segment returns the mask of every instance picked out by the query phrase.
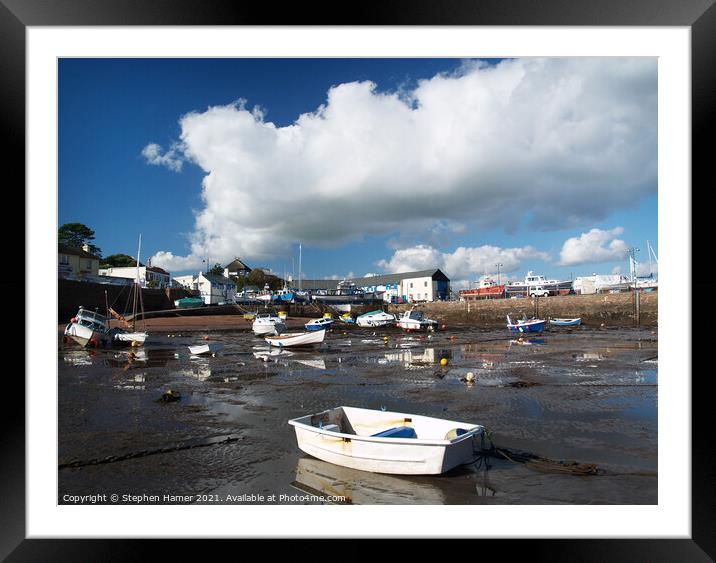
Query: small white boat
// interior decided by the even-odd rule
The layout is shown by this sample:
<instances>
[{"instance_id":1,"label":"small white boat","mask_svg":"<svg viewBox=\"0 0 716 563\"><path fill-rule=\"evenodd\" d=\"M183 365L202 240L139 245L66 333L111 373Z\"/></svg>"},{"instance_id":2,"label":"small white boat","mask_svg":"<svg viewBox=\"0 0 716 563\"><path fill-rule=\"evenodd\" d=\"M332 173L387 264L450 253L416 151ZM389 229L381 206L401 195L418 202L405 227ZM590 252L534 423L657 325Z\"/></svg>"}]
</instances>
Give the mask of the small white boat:
<instances>
[{"instance_id":1,"label":"small white boat","mask_svg":"<svg viewBox=\"0 0 716 563\"><path fill-rule=\"evenodd\" d=\"M437 321L425 318L423 312L412 309L404 312L398 319L398 327L409 330L435 330L438 325Z\"/></svg>"},{"instance_id":2,"label":"small white boat","mask_svg":"<svg viewBox=\"0 0 716 563\"><path fill-rule=\"evenodd\" d=\"M90 346L97 347L105 345L111 341L111 337L109 333L107 318L103 315L96 312L87 310L80 306L77 314L70 321L64 331L64 335L81 346Z\"/></svg>"},{"instance_id":3,"label":"small white boat","mask_svg":"<svg viewBox=\"0 0 716 563\"><path fill-rule=\"evenodd\" d=\"M313 331L320 331L326 329L332 325L334 321L332 318L326 317L321 317L323 318L315 319L310 321L304 325L306 330Z\"/></svg>"},{"instance_id":4,"label":"small white boat","mask_svg":"<svg viewBox=\"0 0 716 563\"><path fill-rule=\"evenodd\" d=\"M146 331L142 332L136 331L134 332L118 332L114 333L113 339L115 343L135 345L143 345L149 335Z\"/></svg>"},{"instance_id":5,"label":"small white boat","mask_svg":"<svg viewBox=\"0 0 716 563\"><path fill-rule=\"evenodd\" d=\"M396 321L395 315L390 314L380 310L375 310L356 317L356 325L363 327L379 327L394 324Z\"/></svg>"},{"instance_id":6,"label":"small white boat","mask_svg":"<svg viewBox=\"0 0 716 563\"><path fill-rule=\"evenodd\" d=\"M549 320L550 324L554 326L579 326L581 323L581 318L573 318L569 319L565 318L557 318Z\"/></svg>"},{"instance_id":7,"label":"small white boat","mask_svg":"<svg viewBox=\"0 0 716 563\"><path fill-rule=\"evenodd\" d=\"M302 451L324 461L338 465L371 472L391 474L440 474L474 459L475 446L474 439L485 431L483 426L467 423L409 414L342 406L287 421L295 428L298 446Z\"/></svg>"},{"instance_id":8,"label":"small white boat","mask_svg":"<svg viewBox=\"0 0 716 563\"><path fill-rule=\"evenodd\" d=\"M192 346L188 346L190 353L193 355L214 354L219 350L223 348L223 344L216 342L211 342L211 343L199 345Z\"/></svg>"},{"instance_id":9,"label":"small white boat","mask_svg":"<svg viewBox=\"0 0 716 563\"><path fill-rule=\"evenodd\" d=\"M279 317L269 313L261 313L256 315L252 325L253 332L258 336L272 334L279 334L286 330L286 326Z\"/></svg>"},{"instance_id":10,"label":"small white boat","mask_svg":"<svg viewBox=\"0 0 716 563\"><path fill-rule=\"evenodd\" d=\"M314 345L322 343L325 337L326 332L324 329L315 331L296 333L286 333L278 335L265 337L265 341L272 346L286 347Z\"/></svg>"}]
</instances>

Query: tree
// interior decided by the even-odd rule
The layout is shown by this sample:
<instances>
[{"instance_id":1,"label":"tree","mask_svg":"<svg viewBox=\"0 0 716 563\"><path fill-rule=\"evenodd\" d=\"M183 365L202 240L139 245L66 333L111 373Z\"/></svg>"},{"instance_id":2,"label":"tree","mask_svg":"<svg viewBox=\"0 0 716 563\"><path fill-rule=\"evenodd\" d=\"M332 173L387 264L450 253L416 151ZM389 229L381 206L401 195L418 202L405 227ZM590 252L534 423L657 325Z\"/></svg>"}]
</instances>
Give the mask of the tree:
<instances>
[{"instance_id":1,"label":"tree","mask_svg":"<svg viewBox=\"0 0 716 563\"><path fill-rule=\"evenodd\" d=\"M259 268L254 268L247 277L248 284L256 286L262 290L267 283L271 290L280 290L283 286L283 280L274 275L268 274Z\"/></svg>"},{"instance_id":2,"label":"tree","mask_svg":"<svg viewBox=\"0 0 716 563\"><path fill-rule=\"evenodd\" d=\"M223 271L224 271L222 267L219 263L215 263L213 267L208 271L208 274L219 275L223 275Z\"/></svg>"},{"instance_id":3,"label":"tree","mask_svg":"<svg viewBox=\"0 0 716 563\"><path fill-rule=\"evenodd\" d=\"M58 232L58 242L76 248L82 248L86 243L89 248L89 252L97 256L101 256L101 249L94 245L90 241L94 240L95 231L81 223L66 223L59 227Z\"/></svg>"},{"instance_id":4,"label":"tree","mask_svg":"<svg viewBox=\"0 0 716 563\"><path fill-rule=\"evenodd\" d=\"M115 267L135 267L137 263L136 258L125 254L112 254L103 259L102 268ZM144 266L143 265L140 261L140 266Z\"/></svg>"}]
</instances>

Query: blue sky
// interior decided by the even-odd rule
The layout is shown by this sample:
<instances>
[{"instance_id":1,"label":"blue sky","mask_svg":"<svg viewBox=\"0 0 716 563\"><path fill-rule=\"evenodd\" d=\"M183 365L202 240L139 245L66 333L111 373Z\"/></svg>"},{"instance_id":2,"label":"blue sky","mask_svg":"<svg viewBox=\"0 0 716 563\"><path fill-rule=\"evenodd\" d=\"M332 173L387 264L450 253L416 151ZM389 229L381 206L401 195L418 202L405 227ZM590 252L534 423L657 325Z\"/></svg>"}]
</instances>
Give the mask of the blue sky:
<instances>
[{"instance_id":1,"label":"blue sky","mask_svg":"<svg viewBox=\"0 0 716 563\"><path fill-rule=\"evenodd\" d=\"M143 238L142 255L177 274L200 269L202 259L225 263L236 255L252 266L268 266L278 273L298 271L298 241L303 243L303 277L332 277L436 266L463 283L496 271L494 264L502 261L511 278L521 278L528 269L559 279L592 273L629 272L624 247L639 247L638 259L647 264L646 240L658 251L656 171L656 65L631 60L598 62L468 61L453 59L61 59L59 63L59 223L82 222L93 228L103 254L135 254L139 232Z\"/></svg>"}]
</instances>

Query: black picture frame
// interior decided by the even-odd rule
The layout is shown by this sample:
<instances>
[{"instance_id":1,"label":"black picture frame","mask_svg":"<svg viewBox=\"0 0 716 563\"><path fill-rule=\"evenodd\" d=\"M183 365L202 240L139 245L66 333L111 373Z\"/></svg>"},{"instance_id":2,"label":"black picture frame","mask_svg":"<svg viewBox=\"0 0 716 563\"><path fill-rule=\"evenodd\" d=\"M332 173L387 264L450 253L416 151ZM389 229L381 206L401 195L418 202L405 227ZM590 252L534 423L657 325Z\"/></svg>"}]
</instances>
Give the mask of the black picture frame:
<instances>
[{"instance_id":1,"label":"black picture frame","mask_svg":"<svg viewBox=\"0 0 716 563\"><path fill-rule=\"evenodd\" d=\"M713 124L716 57L716 8L713 0L605 0L598 2L567 0L546 0L527 2L516 0L462 0L441 3L418 0L355 4L321 2L282 4L279 10L264 4L233 1L158 0L141 2L114 0L0 0L0 114L5 148L3 159L16 187L25 185L24 159L25 143L25 31L28 26L185 25L448 25L682 26L691 28L692 48L692 185L705 184L711 158L707 137ZM716 513L713 500L716 467L708 405L710 373L700 373L704 378L692 378L692 539L560 540L481 540L481 545L513 557L576 561L709 561L716 558ZM182 555L209 554L207 540L139 540L25 539L25 383L18 372L5 379L5 418L0 441L0 556L8 561L67 561L148 559L148 550L160 550L169 557L179 549ZM5 295L25 295L23 279L1 283ZM693 220L693 245L708 239L706 229L709 223ZM322 553L342 553L331 540L321 540ZM712 293L714 283L694 283L691 291ZM14 318L23 319L23 304L15 300ZM352 554L374 557L362 543ZM23 190L16 190L16 206L24 208ZM692 366L686 361L681 378L691 378ZM274 545L271 555L280 556L288 548ZM25 264L24 252L14 263ZM31 264L25 275L33 275L34 268ZM683 303L691 309L690 298Z\"/></svg>"}]
</instances>

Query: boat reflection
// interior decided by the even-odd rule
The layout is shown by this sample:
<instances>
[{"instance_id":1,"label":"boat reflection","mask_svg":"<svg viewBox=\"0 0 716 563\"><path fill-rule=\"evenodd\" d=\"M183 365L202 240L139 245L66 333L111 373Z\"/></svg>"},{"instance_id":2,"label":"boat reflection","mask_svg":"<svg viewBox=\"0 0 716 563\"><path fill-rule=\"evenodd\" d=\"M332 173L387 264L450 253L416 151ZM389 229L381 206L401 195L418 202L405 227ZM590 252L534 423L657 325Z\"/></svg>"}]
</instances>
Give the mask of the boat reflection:
<instances>
[{"instance_id":1,"label":"boat reflection","mask_svg":"<svg viewBox=\"0 0 716 563\"><path fill-rule=\"evenodd\" d=\"M200 381L205 381L212 377L212 373L211 364L209 358L197 356L191 356L191 360L188 366L182 369L177 370L177 374L196 379Z\"/></svg>"},{"instance_id":2,"label":"boat reflection","mask_svg":"<svg viewBox=\"0 0 716 563\"><path fill-rule=\"evenodd\" d=\"M382 364L391 363L400 363L405 365L418 364L434 364L438 362L443 358L452 359L452 350L448 349L425 348L422 352L418 350L409 349L399 350L395 350L384 354L384 358L378 359L378 363Z\"/></svg>"},{"instance_id":3,"label":"boat reflection","mask_svg":"<svg viewBox=\"0 0 716 563\"><path fill-rule=\"evenodd\" d=\"M312 457L301 457L297 464L295 481L291 484L294 488L313 495L343 497L341 504L421 504L438 505L446 503L445 495L440 489L431 483L409 478L367 472L331 464Z\"/></svg>"}]
</instances>

